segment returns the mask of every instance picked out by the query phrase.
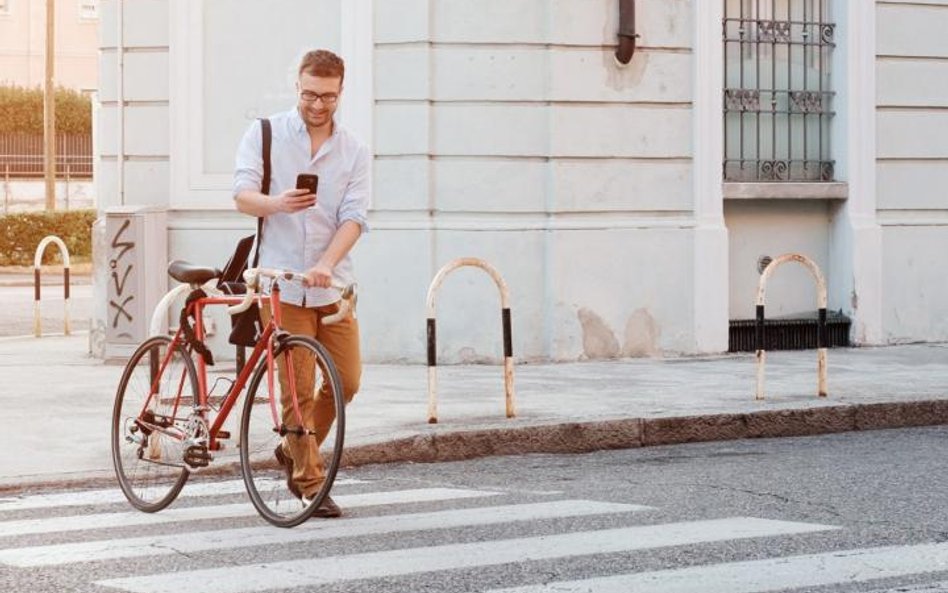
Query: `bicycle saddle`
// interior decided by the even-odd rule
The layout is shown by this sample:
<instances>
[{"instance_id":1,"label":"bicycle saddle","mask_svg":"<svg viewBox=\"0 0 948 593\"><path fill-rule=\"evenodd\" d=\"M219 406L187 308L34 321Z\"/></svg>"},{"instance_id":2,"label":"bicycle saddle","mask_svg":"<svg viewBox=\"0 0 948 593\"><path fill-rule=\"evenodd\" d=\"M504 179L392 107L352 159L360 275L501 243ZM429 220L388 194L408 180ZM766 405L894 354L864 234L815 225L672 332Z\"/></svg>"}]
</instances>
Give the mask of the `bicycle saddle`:
<instances>
[{"instance_id":1,"label":"bicycle saddle","mask_svg":"<svg viewBox=\"0 0 948 593\"><path fill-rule=\"evenodd\" d=\"M176 280L183 283L201 285L212 279L217 278L221 275L221 271L215 268L197 266L181 260L176 260L169 263L168 268L168 272L171 277Z\"/></svg>"}]
</instances>

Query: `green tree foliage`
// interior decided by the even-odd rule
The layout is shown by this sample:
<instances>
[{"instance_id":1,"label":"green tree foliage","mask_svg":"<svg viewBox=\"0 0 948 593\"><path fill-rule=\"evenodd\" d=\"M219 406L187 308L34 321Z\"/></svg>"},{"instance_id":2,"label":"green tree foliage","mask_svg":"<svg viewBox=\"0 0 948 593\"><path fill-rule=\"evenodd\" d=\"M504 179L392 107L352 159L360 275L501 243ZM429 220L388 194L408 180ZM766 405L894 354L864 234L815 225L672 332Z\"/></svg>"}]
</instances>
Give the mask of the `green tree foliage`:
<instances>
[{"instance_id":1,"label":"green tree foliage","mask_svg":"<svg viewBox=\"0 0 948 593\"><path fill-rule=\"evenodd\" d=\"M14 133L43 134L44 94L41 88L30 89L17 86L0 86L0 133ZM60 87L55 91L56 113L56 134L90 134L92 125L92 111L91 100L77 91Z\"/></svg>"},{"instance_id":2,"label":"green tree foliage","mask_svg":"<svg viewBox=\"0 0 948 593\"><path fill-rule=\"evenodd\" d=\"M35 250L43 238L49 235L56 235L64 241L71 257L91 257L91 247L92 226L96 217L96 210L74 210L58 212L38 212L20 213L0 216L0 266L18 265L27 266L33 265ZM46 249L43 260L44 264L60 261L58 251L54 246Z\"/></svg>"}]
</instances>

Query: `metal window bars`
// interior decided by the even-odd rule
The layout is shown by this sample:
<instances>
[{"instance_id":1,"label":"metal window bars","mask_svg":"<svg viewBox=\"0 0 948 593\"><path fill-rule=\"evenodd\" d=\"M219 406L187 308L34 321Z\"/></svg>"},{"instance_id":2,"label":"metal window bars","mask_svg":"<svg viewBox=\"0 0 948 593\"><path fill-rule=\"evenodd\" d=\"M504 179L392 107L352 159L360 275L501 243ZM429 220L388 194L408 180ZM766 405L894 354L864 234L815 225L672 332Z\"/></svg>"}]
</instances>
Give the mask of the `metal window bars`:
<instances>
[{"instance_id":1,"label":"metal window bars","mask_svg":"<svg viewBox=\"0 0 948 593\"><path fill-rule=\"evenodd\" d=\"M834 114L832 105L835 94L830 84L831 53L835 45L836 25L828 20L829 0L725 0L725 17L723 21L725 159L723 165L724 180L730 182L830 181L834 179L834 162L831 157L830 122Z\"/></svg>"}]
</instances>

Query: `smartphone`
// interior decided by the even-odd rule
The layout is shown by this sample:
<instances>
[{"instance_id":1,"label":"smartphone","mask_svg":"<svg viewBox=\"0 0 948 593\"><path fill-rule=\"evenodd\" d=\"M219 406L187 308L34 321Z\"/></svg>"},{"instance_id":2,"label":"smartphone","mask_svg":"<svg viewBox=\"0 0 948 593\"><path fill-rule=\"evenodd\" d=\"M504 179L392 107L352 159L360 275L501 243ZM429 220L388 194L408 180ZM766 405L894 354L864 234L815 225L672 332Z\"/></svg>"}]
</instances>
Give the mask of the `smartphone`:
<instances>
[{"instance_id":1,"label":"smartphone","mask_svg":"<svg viewBox=\"0 0 948 593\"><path fill-rule=\"evenodd\" d=\"M296 183L296 189L306 189L309 193L316 194L318 187L318 176L314 174L299 174Z\"/></svg>"}]
</instances>

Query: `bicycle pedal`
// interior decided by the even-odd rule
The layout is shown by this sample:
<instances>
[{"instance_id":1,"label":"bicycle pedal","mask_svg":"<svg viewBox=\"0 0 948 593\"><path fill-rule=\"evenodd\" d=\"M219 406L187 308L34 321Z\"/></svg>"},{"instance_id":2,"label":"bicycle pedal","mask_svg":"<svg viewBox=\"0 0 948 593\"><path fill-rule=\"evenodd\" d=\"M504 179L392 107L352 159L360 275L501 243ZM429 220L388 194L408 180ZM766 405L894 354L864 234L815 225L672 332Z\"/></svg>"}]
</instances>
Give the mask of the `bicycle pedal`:
<instances>
[{"instance_id":1,"label":"bicycle pedal","mask_svg":"<svg viewBox=\"0 0 948 593\"><path fill-rule=\"evenodd\" d=\"M231 435L229 431L227 431L219 430L216 437L218 440L225 439L230 439Z\"/></svg>"},{"instance_id":2,"label":"bicycle pedal","mask_svg":"<svg viewBox=\"0 0 948 593\"><path fill-rule=\"evenodd\" d=\"M186 448L183 458L184 462L189 466L194 468L203 467L207 467L213 459L206 446L198 445L193 445Z\"/></svg>"}]
</instances>

